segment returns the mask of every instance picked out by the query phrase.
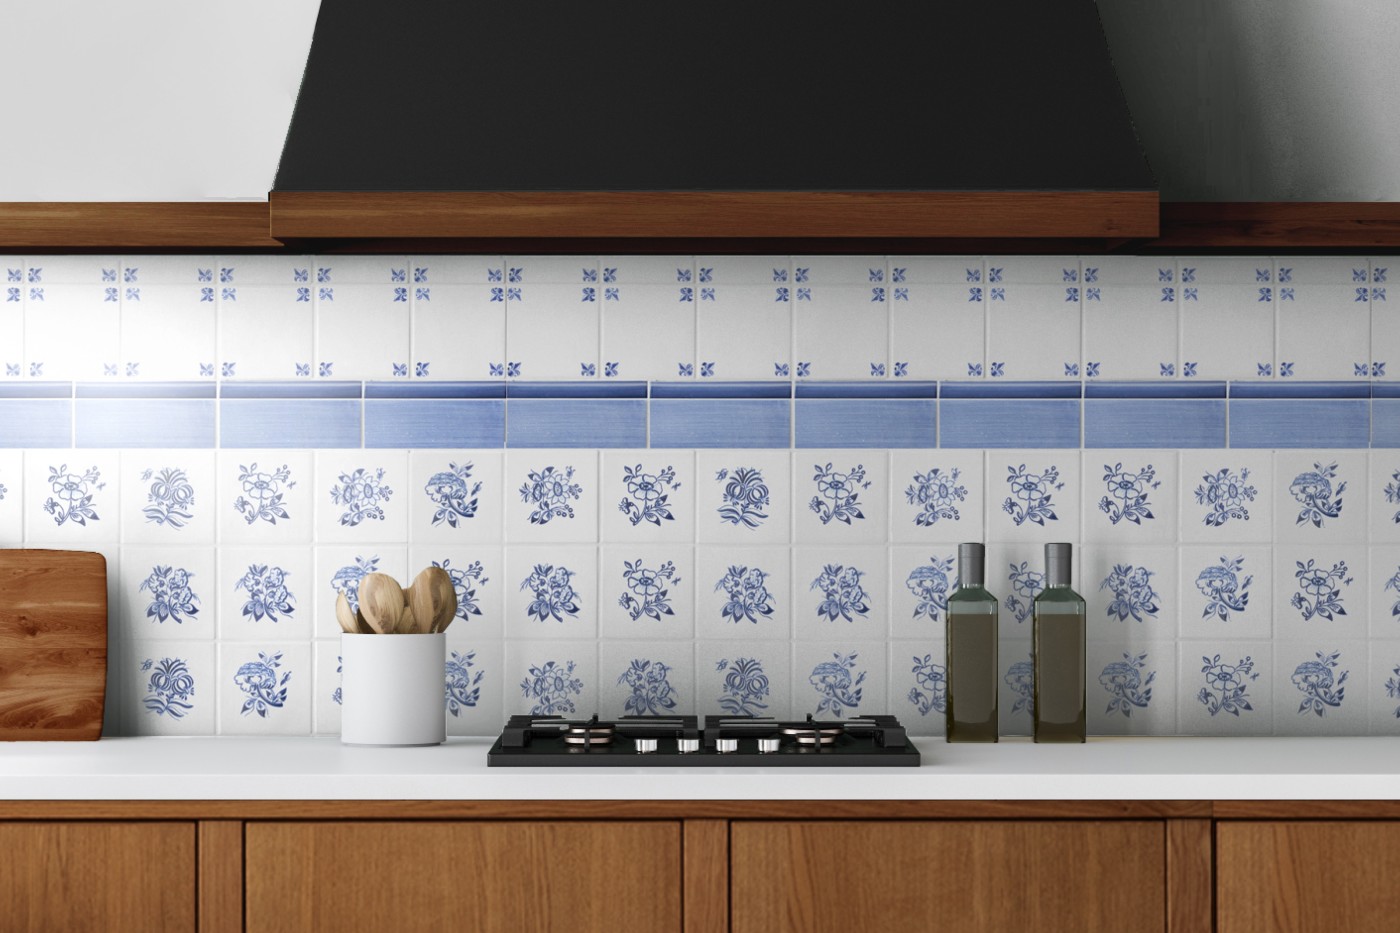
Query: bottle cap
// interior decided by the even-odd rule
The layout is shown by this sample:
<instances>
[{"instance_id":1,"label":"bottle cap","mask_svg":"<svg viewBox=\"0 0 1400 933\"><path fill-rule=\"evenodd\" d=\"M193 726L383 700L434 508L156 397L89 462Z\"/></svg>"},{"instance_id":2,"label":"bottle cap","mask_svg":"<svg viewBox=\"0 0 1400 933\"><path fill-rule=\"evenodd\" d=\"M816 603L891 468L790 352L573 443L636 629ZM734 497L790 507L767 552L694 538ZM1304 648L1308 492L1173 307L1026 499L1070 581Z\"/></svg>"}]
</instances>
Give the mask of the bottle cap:
<instances>
[{"instance_id":1,"label":"bottle cap","mask_svg":"<svg viewBox=\"0 0 1400 933\"><path fill-rule=\"evenodd\" d=\"M1046 586L1069 586L1071 578L1072 545L1068 543L1047 543L1045 546Z\"/></svg>"},{"instance_id":2,"label":"bottle cap","mask_svg":"<svg viewBox=\"0 0 1400 933\"><path fill-rule=\"evenodd\" d=\"M985 575L985 546L980 543L961 543L958 547L958 581L960 586L967 587L979 587L984 585Z\"/></svg>"}]
</instances>

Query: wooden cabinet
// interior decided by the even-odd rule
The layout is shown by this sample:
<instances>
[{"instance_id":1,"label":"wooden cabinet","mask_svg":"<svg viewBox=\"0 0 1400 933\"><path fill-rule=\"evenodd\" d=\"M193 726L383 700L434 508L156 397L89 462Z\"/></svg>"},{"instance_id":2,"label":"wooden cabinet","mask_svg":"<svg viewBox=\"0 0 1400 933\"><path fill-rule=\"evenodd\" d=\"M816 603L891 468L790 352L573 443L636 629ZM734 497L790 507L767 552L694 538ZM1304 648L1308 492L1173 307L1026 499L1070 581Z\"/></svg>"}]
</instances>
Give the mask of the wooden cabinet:
<instances>
[{"instance_id":1,"label":"wooden cabinet","mask_svg":"<svg viewBox=\"0 0 1400 933\"><path fill-rule=\"evenodd\" d=\"M1222 933L1289 933L1307 931L1395 930L1400 923L1400 821L1305 821L1219 822L1216 827L1217 929Z\"/></svg>"},{"instance_id":2,"label":"wooden cabinet","mask_svg":"<svg viewBox=\"0 0 1400 933\"><path fill-rule=\"evenodd\" d=\"M681 835L679 822L432 822L249 822L245 834L246 930L250 933L290 931L396 931L566 931L572 933L599 931L681 931Z\"/></svg>"},{"instance_id":3,"label":"wooden cabinet","mask_svg":"<svg viewBox=\"0 0 1400 933\"><path fill-rule=\"evenodd\" d=\"M148 933L192 933L195 929L195 824L191 822L0 822L0 929L8 933L33 933L139 930Z\"/></svg>"},{"instance_id":4,"label":"wooden cabinet","mask_svg":"<svg viewBox=\"0 0 1400 933\"><path fill-rule=\"evenodd\" d=\"M898 822L834 821L826 822L735 822L731 830L731 920L733 933L851 931L983 931L1032 930L1043 933L1113 930L1117 933L1160 932L1165 928L1165 830L1162 821L1066 822L1014 821Z\"/></svg>"}]
</instances>

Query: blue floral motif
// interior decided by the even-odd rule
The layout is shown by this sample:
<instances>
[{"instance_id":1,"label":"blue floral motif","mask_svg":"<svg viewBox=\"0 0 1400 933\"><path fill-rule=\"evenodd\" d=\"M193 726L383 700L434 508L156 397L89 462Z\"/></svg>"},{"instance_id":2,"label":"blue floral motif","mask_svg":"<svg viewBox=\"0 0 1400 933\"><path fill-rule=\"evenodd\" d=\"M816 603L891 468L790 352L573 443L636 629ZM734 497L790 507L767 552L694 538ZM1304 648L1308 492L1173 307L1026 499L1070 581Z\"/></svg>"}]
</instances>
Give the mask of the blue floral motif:
<instances>
[{"instance_id":1,"label":"blue floral motif","mask_svg":"<svg viewBox=\"0 0 1400 933\"><path fill-rule=\"evenodd\" d=\"M1103 480L1109 493L1100 500L1099 509L1107 515L1114 526L1124 520L1140 526L1144 520L1153 520L1154 516L1149 507L1148 490L1158 488L1161 481L1155 481L1155 469L1150 463L1136 471L1124 470L1121 462L1110 466L1105 463Z\"/></svg>"},{"instance_id":2,"label":"blue floral motif","mask_svg":"<svg viewBox=\"0 0 1400 933\"><path fill-rule=\"evenodd\" d=\"M844 473L835 470L831 462L824 466L816 464L814 476L818 493L809 503L811 510L816 513L824 526L834 520L849 525L856 519L864 520L864 516L859 506L859 490L868 490L871 484L866 480L863 464L858 464Z\"/></svg>"},{"instance_id":3,"label":"blue floral motif","mask_svg":"<svg viewBox=\"0 0 1400 933\"><path fill-rule=\"evenodd\" d=\"M377 572L380 559L377 555L368 559L357 556L354 564L341 567L332 575L331 586L336 593L345 595L352 609L359 612L358 595L358 586L363 577L369 573Z\"/></svg>"},{"instance_id":4,"label":"blue floral motif","mask_svg":"<svg viewBox=\"0 0 1400 933\"><path fill-rule=\"evenodd\" d=\"M1324 519L1340 517L1342 507L1342 494L1348 485L1344 481L1333 487L1332 480L1337 479L1337 466L1335 462L1326 466L1315 462L1313 471L1305 471L1297 475L1290 487L1290 492L1302 507L1295 523L1300 525L1310 522L1316 527L1323 527Z\"/></svg>"},{"instance_id":5,"label":"blue floral motif","mask_svg":"<svg viewBox=\"0 0 1400 933\"><path fill-rule=\"evenodd\" d=\"M645 521L660 527L663 521L674 521L668 501L670 492L680 487L673 466L669 465L655 473L645 473L641 464L623 467L623 479L628 493L619 504L620 511L627 516L632 526L636 526Z\"/></svg>"},{"instance_id":6,"label":"blue floral motif","mask_svg":"<svg viewBox=\"0 0 1400 933\"><path fill-rule=\"evenodd\" d=\"M655 570L645 568L640 558L635 561L624 561L623 578L628 591L619 596L619 605L626 610L634 622L644 616L659 621L662 615L675 615L670 603L668 584L679 584L681 580L672 561L667 561Z\"/></svg>"},{"instance_id":7,"label":"blue floral motif","mask_svg":"<svg viewBox=\"0 0 1400 933\"><path fill-rule=\"evenodd\" d=\"M1147 709L1152 697L1152 684L1155 680L1156 671L1149 672L1143 677L1147 653L1137 654L1124 653L1122 661L1111 662L1104 667L1099 678L1100 685L1110 694L1110 700L1105 713L1119 712L1125 717L1131 717L1133 708Z\"/></svg>"},{"instance_id":8,"label":"blue floral motif","mask_svg":"<svg viewBox=\"0 0 1400 933\"><path fill-rule=\"evenodd\" d=\"M332 502L346 508L339 518L339 524L353 528L368 519L384 521L385 517L383 504L391 498L393 491L384 481L385 469L380 467L371 474L366 468L358 468L351 472L339 474L340 483L331 488Z\"/></svg>"},{"instance_id":9,"label":"blue floral motif","mask_svg":"<svg viewBox=\"0 0 1400 933\"><path fill-rule=\"evenodd\" d=\"M1057 468L1053 464L1040 473L1030 473L1024 463L1014 467L1008 467L1007 481L1011 488L1011 495L1004 500L1003 510L1012 517L1014 524L1019 526L1028 521L1043 526L1049 521L1057 521L1058 517L1054 511L1052 500L1053 492L1062 490L1064 485L1060 480Z\"/></svg>"},{"instance_id":10,"label":"blue floral motif","mask_svg":"<svg viewBox=\"0 0 1400 933\"><path fill-rule=\"evenodd\" d=\"M1018 624L1023 623L1031 616L1033 609L1033 602L1035 598L1045 586L1045 576L1043 572L1030 569L1029 561L1009 564L1010 572L1007 578L1012 590L1005 599L1004 604L1008 611L1013 614Z\"/></svg>"},{"instance_id":11,"label":"blue floral motif","mask_svg":"<svg viewBox=\"0 0 1400 933\"><path fill-rule=\"evenodd\" d=\"M573 697L581 695L584 685L581 679L573 676L577 663L570 659L564 666L553 660L549 660L540 665L528 667L528 676L520 683L523 696L534 701L530 715L552 715L577 712Z\"/></svg>"},{"instance_id":12,"label":"blue floral motif","mask_svg":"<svg viewBox=\"0 0 1400 933\"><path fill-rule=\"evenodd\" d=\"M172 528L181 528L194 516L189 510L195 503L194 489L183 469L175 468L165 468L156 473L148 468L140 474L141 481L150 483L147 493L147 505L143 511L147 521L159 525L167 525Z\"/></svg>"},{"instance_id":13,"label":"blue floral motif","mask_svg":"<svg viewBox=\"0 0 1400 933\"><path fill-rule=\"evenodd\" d=\"M918 527L931 527L941 519L957 521L961 518L956 503L964 501L968 494L967 488L958 482L961 470L955 468L945 474L939 467L933 467L925 473L915 473L911 484L904 493L910 504L918 507L920 511L913 520Z\"/></svg>"},{"instance_id":14,"label":"blue floral motif","mask_svg":"<svg viewBox=\"0 0 1400 933\"><path fill-rule=\"evenodd\" d=\"M3 501L8 490L3 483L0 483L0 501Z\"/></svg>"},{"instance_id":15,"label":"blue floral motif","mask_svg":"<svg viewBox=\"0 0 1400 933\"><path fill-rule=\"evenodd\" d=\"M857 709L864 693L862 685L868 672L863 670L855 674L858 656L857 651L846 655L836 652L832 660L819 663L814 667L809 677L809 682L821 698L816 709L816 714L828 713L835 717L842 716L847 708Z\"/></svg>"},{"instance_id":16,"label":"blue floral motif","mask_svg":"<svg viewBox=\"0 0 1400 933\"><path fill-rule=\"evenodd\" d=\"M770 575L757 567L731 565L724 576L715 586L715 591L723 590L729 598L721 612L722 618L737 623L745 619L756 625L760 620L759 616L770 617L773 613L772 597L766 587L766 582Z\"/></svg>"},{"instance_id":17,"label":"blue floral motif","mask_svg":"<svg viewBox=\"0 0 1400 933\"><path fill-rule=\"evenodd\" d=\"M629 667L619 676L617 683L627 685L631 692L624 704L625 713L632 715L660 715L675 709L677 704L674 689L667 678L673 669L662 662L645 659L633 659Z\"/></svg>"},{"instance_id":18,"label":"blue floral motif","mask_svg":"<svg viewBox=\"0 0 1400 933\"><path fill-rule=\"evenodd\" d=\"M1397 567L1396 573L1386 582L1384 589L1389 590L1393 590L1400 594L1400 567ZM1392 615L1400 618L1400 600L1398 600L1392 607Z\"/></svg>"},{"instance_id":19,"label":"blue floral motif","mask_svg":"<svg viewBox=\"0 0 1400 933\"><path fill-rule=\"evenodd\" d=\"M1342 603L1342 587L1351 585L1353 581L1345 561L1336 562L1330 570L1316 565L1312 558L1305 562L1296 562L1295 576L1299 590L1292 596L1291 605L1300 611L1304 622L1315 616L1331 620L1337 615L1347 615Z\"/></svg>"},{"instance_id":20,"label":"blue floral motif","mask_svg":"<svg viewBox=\"0 0 1400 933\"><path fill-rule=\"evenodd\" d=\"M1246 610L1250 596L1248 589L1253 579L1252 575L1242 575L1244 560L1242 556L1232 560L1222 555L1219 565L1208 566L1201 570L1195 582L1198 589L1208 600L1201 618L1217 617L1222 621L1228 621L1230 612L1242 612Z\"/></svg>"},{"instance_id":21,"label":"blue floral motif","mask_svg":"<svg viewBox=\"0 0 1400 933\"><path fill-rule=\"evenodd\" d=\"M282 653L270 654L259 652L257 661L243 663L234 676L234 682L247 697L240 711L241 716L254 712L264 719L270 709L283 708L286 702L288 690L286 686L292 675L292 671L287 671L278 676L278 670L281 666Z\"/></svg>"},{"instance_id":22,"label":"blue floral motif","mask_svg":"<svg viewBox=\"0 0 1400 933\"><path fill-rule=\"evenodd\" d=\"M445 662L445 700L446 710L455 717L459 716L463 708L476 707L480 694L480 683L484 675L484 671L472 671L476 652L461 653L453 651L450 658Z\"/></svg>"},{"instance_id":23,"label":"blue floral motif","mask_svg":"<svg viewBox=\"0 0 1400 933\"><path fill-rule=\"evenodd\" d=\"M331 698L334 703L338 705L343 705L343 694L341 686L337 686L335 690L331 693ZM341 675L343 664L343 656L337 655L337 668L336 673Z\"/></svg>"},{"instance_id":24,"label":"blue floral motif","mask_svg":"<svg viewBox=\"0 0 1400 933\"><path fill-rule=\"evenodd\" d=\"M1033 710L1034 696L1034 669L1033 658L1013 663L1008 669L1004 677L1004 681L1016 697L1011 709L1012 714L1023 712L1029 713Z\"/></svg>"},{"instance_id":25,"label":"blue floral motif","mask_svg":"<svg viewBox=\"0 0 1400 933\"><path fill-rule=\"evenodd\" d=\"M1158 604L1159 597L1149 582L1153 572L1144 567L1134 567L1128 564L1115 564L1112 571L1101 583L1100 590L1110 590L1114 597L1107 609L1107 615L1111 618L1116 616L1119 621L1125 621L1130 616L1139 623L1145 621L1145 617L1155 618L1160 608Z\"/></svg>"},{"instance_id":26,"label":"blue floral motif","mask_svg":"<svg viewBox=\"0 0 1400 933\"><path fill-rule=\"evenodd\" d=\"M865 573L854 567L845 567L828 563L810 586L810 590L820 590L823 598L817 609L817 616L833 622L842 617L849 622L854 622L854 615L865 616L870 608L867 601L867 596L860 582Z\"/></svg>"},{"instance_id":27,"label":"blue floral motif","mask_svg":"<svg viewBox=\"0 0 1400 933\"><path fill-rule=\"evenodd\" d=\"M580 609L577 600L577 594L570 583L575 573L562 565L557 567L547 564L536 564L527 578L522 583L520 589L532 591L534 598L527 610L527 615L544 622L552 618L560 623L564 622L564 615L576 616Z\"/></svg>"},{"instance_id":28,"label":"blue floral motif","mask_svg":"<svg viewBox=\"0 0 1400 933\"><path fill-rule=\"evenodd\" d=\"M424 491L436 508L431 523L435 526L445 523L450 527L459 527L459 521L475 517L478 507L478 498L482 485L480 481L472 481L473 464L469 462L460 465L450 461L447 470L434 473L425 484Z\"/></svg>"},{"instance_id":29,"label":"blue floral motif","mask_svg":"<svg viewBox=\"0 0 1400 933\"><path fill-rule=\"evenodd\" d=\"M1392 504L1400 504L1400 469L1392 473L1391 482L1386 485L1383 492L1387 503ZM1400 511L1397 511L1392 518L1393 523L1400 524Z\"/></svg>"},{"instance_id":30,"label":"blue floral motif","mask_svg":"<svg viewBox=\"0 0 1400 933\"><path fill-rule=\"evenodd\" d=\"M295 611L295 598L286 585L287 572L282 568L276 566L251 564L247 572L235 583L235 590L245 590L249 595L241 610L241 615L254 621L260 621L265 618L274 623L281 621L278 615L291 616Z\"/></svg>"},{"instance_id":31,"label":"blue floral motif","mask_svg":"<svg viewBox=\"0 0 1400 933\"><path fill-rule=\"evenodd\" d=\"M916 685L909 692L908 699L918 710L921 716L927 716L930 711L946 713L948 681L946 667L934 662L931 654L927 654L921 658L913 655L913 666L911 670L915 678Z\"/></svg>"},{"instance_id":32,"label":"blue floral motif","mask_svg":"<svg viewBox=\"0 0 1400 933\"><path fill-rule=\"evenodd\" d=\"M168 715L173 719L182 719L193 707L191 700L195 693L195 681L184 659L166 657L157 662L150 658L145 659L141 667L142 672L151 671L147 686L147 695L143 701L146 709L158 715Z\"/></svg>"},{"instance_id":33,"label":"blue floral motif","mask_svg":"<svg viewBox=\"0 0 1400 933\"><path fill-rule=\"evenodd\" d=\"M191 621L198 614L200 599L193 592L189 581L193 575L184 569L165 565L156 565L149 576L139 584L138 591L150 591L151 597L145 616L163 624L168 619L173 619L177 624L182 623L189 617Z\"/></svg>"},{"instance_id":34,"label":"blue floral motif","mask_svg":"<svg viewBox=\"0 0 1400 933\"><path fill-rule=\"evenodd\" d=\"M1210 508L1203 520L1208 527L1219 527L1232 519L1248 522L1250 514L1245 504L1253 501L1258 492L1257 488L1247 483L1251 471L1246 468L1233 472L1226 467L1215 472L1202 475L1203 483L1197 486L1194 492L1197 502Z\"/></svg>"},{"instance_id":35,"label":"blue floral motif","mask_svg":"<svg viewBox=\"0 0 1400 933\"><path fill-rule=\"evenodd\" d=\"M581 499L582 485L572 482L575 470L569 465L561 472L551 465L539 471L528 471L526 482L521 486L519 491L523 502L533 506L529 519L531 524L543 525L556 518L575 518L575 513L570 501Z\"/></svg>"},{"instance_id":36,"label":"blue floral motif","mask_svg":"<svg viewBox=\"0 0 1400 933\"><path fill-rule=\"evenodd\" d=\"M1247 692L1249 684L1257 680L1260 675L1255 671L1252 657L1248 656L1234 664L1223 662L1220 653L1212 656L1203 656L1202 672L1206 683L1197 696L1198 701L1206 707L1212 717L1223 711L1239 718L1241 711L1254 711Z\"/></svg>"},{"instance_id":37,"label":"blue floral motif","mask_svg":"<svg viewBox=\"0 0 1400 933\"><path fill-rule=\"evenodd\" d=\"M1400 698L1400 664L1393 669L1393 676L1387 680L1385 687L1387 696L1392 699ZM1400 718L1400 707L1396 707L1395 714L1396 718Z\"/></svg>"},{"instance_id":38,"label":"blue floral motif","mask_svg":"<svg viewBox=\"0 0 1400 933\"><path fill-rule=\"evenodd\" d=\"M770 505L770 492L759 468L738 467L731 474L728 469L720 469L715 480L726 483L722 492L723 505L716 509L721 519L726 522L752 529L758 528L769 516L761 510Z\"/></svg>"},{"instance_id":39,"label":"blue floral motif","mask_svg":"<svg viewBox=\"0 0 1400 933\"><path fill-rule=\"evenodd\" d=\"M454 617L467 622L469 615L481 615L482 611L478 602L477 586L489 583L489 578L484 577L484 569L481 561L475 561L464 568L453 568L449 558L440 562L433 561L432 566L440 568L447 572L457 597L457 609Z\"/></svg>"},{"instance_id":40,"label":"blue floral motif","mask_svg":"<svg viewBox=\"0 0 1400 933\"><path fill-rule=\"evenodd\" d=\"M44 502L44 510L53 517L56 525L60 526L69 521L85 527L89 521L99 521L100 517L93 506L94 494L106 487L100 480L100 471L94 466L80 474L68 472L66 463L56 467L50 466L49 482L53 495Z\"/></svg>"},{"instance_id":41,"label":"blue floral motif","mask_svg":"<svg viewBox=\"0 0 1400 933\"><path fill-rule=\"evenodd\" d=\"M768 707L761 700L771 694L770 682L760 660L756 658L737 657L731 660L721 658L715 670L725 672L718 704L728 715L752 717Z\"/></svg>"},{"instance_id":42,"label":"blue floral motif","mask_svg":"<svg viewBox=\"0 0 1400 933\"><path fill-rule=\"evenodd\" d=\"M936 623L940 617L940 613L946 611L948 598L953 586L948 577L954 569L952 556L942 559L931 557L929 563L913 568L906 580L906 585L917 601L913 614L913 619L924 618Z\"/></svg>"},{"instance_id":43,"label":"blue floral motif","mask_svg":"<svg viewBox=\"0 0 1400 933\"><path fill-rule=\"evenodd\" d=\"M1334 651L1329 653L1315 652L1316 660L1304 661L1297 666L1291 677L1293 685L1305 695L1297 712L1301 715L1311 712L1321 719L1327 707L1340 708L1344 699L1346 682L1350 671L1336 672L1341 651Z\"/></svg>"}]
</instances>

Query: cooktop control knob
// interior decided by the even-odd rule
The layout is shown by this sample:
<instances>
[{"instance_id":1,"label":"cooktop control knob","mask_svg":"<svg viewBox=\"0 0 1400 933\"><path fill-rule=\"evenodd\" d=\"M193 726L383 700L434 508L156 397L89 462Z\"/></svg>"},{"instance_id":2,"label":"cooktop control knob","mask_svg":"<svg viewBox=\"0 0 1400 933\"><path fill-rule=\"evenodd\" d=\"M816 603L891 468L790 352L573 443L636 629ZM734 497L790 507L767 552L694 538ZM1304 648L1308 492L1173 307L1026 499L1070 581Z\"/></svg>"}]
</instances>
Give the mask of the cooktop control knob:
<instances>
[{"instance_id":1,"label":"cooktop control knob","mask_svg":"<svg viewBox=\"0 0 1400 933\"><path fill-rule=\"evenodd\" d=\"M678 751L681 753L693 753L699 751L700 741L698 738L677 738Z\"/></svg>"},{"instance_id":2,"label":"cooktop control knob","mask_svg":"<svg viewBox=\"0 0 1400 933\"><path fill-rule=\"evenodd\" d=\"M716 741L716 748L718 753L733 753L737 751L738 747L738 738L718 738Z\"/></svg>"},{"instance_id":3,"label":"cooktop control knob","mask_svg":"<svg viewBox=\"0 0 1400 933\"><path fill-rule=\"evenodd\" d=\"M773 753L778 751L780 747L780 739L777 737L763 737L758 739L758 751L761 753Z\"/></svg>"},{"instance_id":4,"label":"cooktop control knob","mask_svg":"<svg viewBox=\"0 0 1400 933\"><path fill-rule=\"evenodd\" d=\"M636 752L642 754L655 752L657 750L658 742L656 738L636 738L634 741Z\"/></svg>"}]
</instances>

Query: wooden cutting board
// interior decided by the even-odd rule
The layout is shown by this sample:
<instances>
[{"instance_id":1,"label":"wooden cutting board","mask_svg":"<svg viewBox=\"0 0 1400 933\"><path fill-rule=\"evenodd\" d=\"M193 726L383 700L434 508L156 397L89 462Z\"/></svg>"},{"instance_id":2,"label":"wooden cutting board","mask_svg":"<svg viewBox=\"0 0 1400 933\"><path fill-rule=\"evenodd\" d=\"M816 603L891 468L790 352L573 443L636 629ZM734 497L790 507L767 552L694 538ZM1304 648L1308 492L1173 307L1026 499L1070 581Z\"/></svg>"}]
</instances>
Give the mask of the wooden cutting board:
<instances>
[{"instance_id":1,"label":"wooden cutting board","mask_svg":"<svg viewBox=\"0 0 1400 933\"><path fill-rule=\"evenodd\" d=\"M28 549L0 549L0 740L95 740L100 737L103 719L107 652L107 593L105 557L95 552Z\"/></svg>"}]
</instances>

